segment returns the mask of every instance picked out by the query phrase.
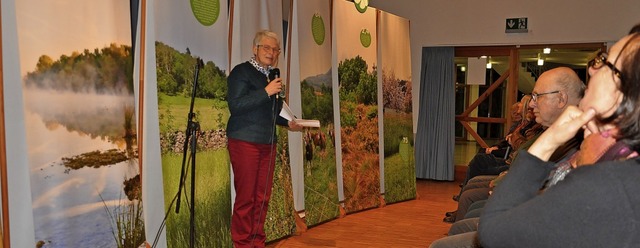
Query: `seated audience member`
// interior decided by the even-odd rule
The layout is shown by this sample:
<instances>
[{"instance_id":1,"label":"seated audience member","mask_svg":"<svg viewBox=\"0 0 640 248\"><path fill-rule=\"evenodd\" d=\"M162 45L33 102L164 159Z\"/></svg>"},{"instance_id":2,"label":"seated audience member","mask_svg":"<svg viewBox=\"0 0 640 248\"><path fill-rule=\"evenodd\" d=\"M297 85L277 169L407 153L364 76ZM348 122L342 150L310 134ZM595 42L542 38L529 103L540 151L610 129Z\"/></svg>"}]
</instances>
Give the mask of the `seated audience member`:
<instances>
[{"instance_id":1,"label":"seated audience member","mask_svg":"<svg viewBox=\"0 0 640 248\"><path fill-rule=\"evenodd\" d=\"M565 67L560 67L544 72L538 79L534 87L532 101L528 102L535 116L535 121L545 127L549 125L570 105L576 106L584 94L584 85L577 75L572 69ZM490 189L489 187L483 187L463 191L458 202L458 208L455 212L446 217L443 221L452 223L459 220L463 219L469 206L474 202L488 198ZM561 159L574 152L582 140L576 139L572 139L557 150L553 157L553 161L560 161ZM528 148L537 136L533 136L526 142L520 146L524 149ZM518 152L515 152L514 157L516 157Z\"/></svg>"},{"instance_id":2,"label":"seated audience member","mask_svg":"<svg viewBox=\"0 0 640 248\"><path fill-rule=\"evenodd\" d=\"M465 180L463 182L463 187L467 184L468 180L479 175L497 175L501 172L507 169L514 153L513 152L509 153L509 158L505 157L506 152L498 153L494 153L491 147L486 149L486 153L478 153L469 163ZM516 151L526 141L540 132L540 125L536 125L535 121L529 113L529 109L528 105L531 97L527 95L521 99L522 106L520 109L520 114L524 116L517 127L505 137L504 141L500 142L497 147L506 147L512 151Z\"/></svg>"},{"instance_id":3,"label":"seated audience member","mask_svg":"<svg viewBox=\"0 0 640 248\"><path fill-rule=\"evenodd\" d=\"M640 237L637 226L640 221L640 182L640 160L635 157L640 148L640 34L632 31L611 47L609 54L599 54L589 66L590 79L585 96L578 107L569 107L536 141L527 151L522 151L501 184L496 189L484 208L479 224L478 234L482 247L640 247ZM552 152L583 128L586 143L597 143L581 150L575 161L582 161L583 165L573 169L562 181L540 193L540 189L555 166L549 159Z\"/></svg>"},{"instance_id":4,"label":"seated audience member","mask_svg":"<svg viewBox=\"0 0 640 248\"><path fill-rule=\"evenodd\" d=\"M525 116L513 130L497 145L487 148L485 154L476 155L470 162L468 166L466 177L461 186L461 190L459 194L453 197L456 202L462 192L468 189L483 187L487 187L489 182L495 178L497 171L501 171L509 167L508 165L515 155L514 149L518 149L523 143L542 132L542 126L536 123L532 110L528 105L531 98L531 95L525 95L518 104L520 110ZM494 149L503 149L495 147L502 147L506 146L510 156L506 156L504 152L495 154Z\"/></svg>"},{"instance_id":5,"label":"seated audience member","mask_svg":"<svg viewBox=\"0 0 640 248\"><path fill-rule=\"evenodd\" d=\"M508 135L506 137L496 144L495 144L490 147L485 148L481 148L479 152L492 155L499 158L506 158L513 150L509 142ZM523 107L524 106L523 102L526 97L531 98L527 94L522 100L513 104L510 110L511 114L511 118L513 123L509 129L507 133L509 134L513 133L516 128L522 123L524 114ZM528 108L524 108L525 111Z\"/></svg>"},{"instance_id":6,"label":"seated audience member","mask_svg":"<svg viewBox=\"0 0 640 248\"><path fill-rule=\"evenodd\" d=\"M495 178L500 172L508 169L508 166L516 153L515 151L525 142L538 134L542 132L542 126L536 123L532 111L528 106L531 96L525 95L518 104L520 115L524 116L520 121L517 126L510 131L503 141L491 147L482 150L469 163L467 168L466 177L461 185L461 189L458 194L453 196L453 201L457 201L464 190L482 187L487 187L489 182ZM454 212L447 212L445 216L449 216ZM518 115L513 115L516 120Z\"/></svg>"}]
</instances>

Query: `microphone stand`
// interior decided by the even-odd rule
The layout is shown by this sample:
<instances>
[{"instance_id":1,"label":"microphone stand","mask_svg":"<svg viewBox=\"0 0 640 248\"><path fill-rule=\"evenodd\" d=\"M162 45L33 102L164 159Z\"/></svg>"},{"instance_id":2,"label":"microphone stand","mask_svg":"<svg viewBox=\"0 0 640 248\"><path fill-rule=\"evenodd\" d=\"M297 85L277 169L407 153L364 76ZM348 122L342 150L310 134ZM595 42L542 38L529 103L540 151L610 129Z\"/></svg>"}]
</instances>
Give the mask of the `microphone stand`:
<instances>
[{"instance_id":1,"label":"microphone stand","mask_svg":"<svg viewBox=\"0 0 640 248\"><path fill-rule=\"evenodd\" d=\"M177 200L175 213L179 213L182 189L184 185L185 175L185 165L188 148L190 151L191 175L190 196L191 200L190 209L190 243L189 247L193 248L195 241L195 179L196 159L197 141L198 133L200 130L200 126L198 122L194 121L195 114L193 111L198 81L199 70L203 63L201 59L198 57L195 72L195 76L193 86L189 113L187 127L185 135L186 135L183 150L183 155L180 179L179 183Z\"/></svg>"}]
</instances>

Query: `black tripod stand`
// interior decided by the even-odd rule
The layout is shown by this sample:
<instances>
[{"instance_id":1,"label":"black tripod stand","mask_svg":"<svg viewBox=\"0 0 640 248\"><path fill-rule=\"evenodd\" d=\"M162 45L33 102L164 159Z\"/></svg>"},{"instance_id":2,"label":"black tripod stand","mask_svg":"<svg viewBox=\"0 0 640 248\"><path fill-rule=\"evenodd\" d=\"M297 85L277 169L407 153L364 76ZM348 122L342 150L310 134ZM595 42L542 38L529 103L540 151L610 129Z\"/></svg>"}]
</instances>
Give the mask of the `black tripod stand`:
<instances>
[{"instance_id":1,"label":"black tripod stand","mask_svg":"<svg viewBox=\"0 0 640 248\"><path fill-rule=\"evenodd\" d=\"M190 208L190 243L189 247L193 248L195 243L195 180L196 156L198 132L200 131L200 126L198 122L194 121L195 113L193 112L194 104L198 82L199 69L203 64L202 60L198 58L195 70L195 76L194 80L187 126L183 151L183 155L181 172L177 197L176 209L176 213L179 213L182 189L184 185L187 153L187 150L190 150L191 175L190 192L190 197L191 201Z\"/></svg>"}]
</instances>

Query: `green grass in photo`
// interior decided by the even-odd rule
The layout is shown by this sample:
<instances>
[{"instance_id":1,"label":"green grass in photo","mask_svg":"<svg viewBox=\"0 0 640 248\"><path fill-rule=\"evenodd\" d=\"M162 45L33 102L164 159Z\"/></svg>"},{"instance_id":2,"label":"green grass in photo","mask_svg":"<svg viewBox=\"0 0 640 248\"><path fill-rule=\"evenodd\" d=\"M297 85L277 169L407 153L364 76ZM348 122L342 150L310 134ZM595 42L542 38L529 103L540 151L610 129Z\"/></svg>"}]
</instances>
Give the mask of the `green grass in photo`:
<instances>
[{"instance_id":1,"label":"green grass in photo","mask_svg":"<svg viewBox=\"0 0 640 248\"><path fill-rule=\"evenodd\" d=\"M175 213L175 203L171 204L178 191L183 154L169 153L162 156L162 160L165 200L165 209L172 207L168 214L166 229L168 247L189 247L190 239L190 204L195 203L195 247L231 247L230 227L231 207L230 184L229 178L230 173L228 153L225 149L214 151L207 151L197 152L195 169L196 173L195 194L195 199L190 199L191 171L191 164L187 166L186 180L182 192L179 213Z\"/></svg>"},{"instance_id":2,"label":"green grass in photo","mask_svg":"<svg viewBox=\"0 0 640 248\"><path fill-rule=\"evenodd\" d=\"M314 148L314 154L313 158L310 162L304 161L305 181L305 219L307 226L313 226L326 221L336 218L339 214L339 205L337 181L337 175L335 159L335 149L329 140L324 150L317 147Z\"/></svg>"},{"instance_id":3,"label":"green grass in photo","mask_svg":"<svg viewBox=\"0 0 640 248\"><path fill-rule=\"evenodd\" d=\"M385 203L392 203L416 198L415 167L411 113L398 112L392 109L385 109L384 117L384 152L385 158L384 162L385 170L384 176L385 184Z\"/></svg>"},{"instance_id":4,"label":"green grass in photo","mask_svg":"<svg viewBox=\"0 0 640 248\"><path fill-rule=\"evenodd\" d=\"M191 99L183 96L170 96L159 92L158 96L160 127L160 133L179 131L185 131L187 126L188 116L190 109ZM226 128L226 124L229 117L228 107L226 102L213 99L196 98L194 101L194 112L202 130L217 130Z\"/></svg>"},{"instance_id":5,"label":"green grass in photo","mask_svg":"<svg viewBox=\"0 0 640 248\"><path fill-rule=\"evenodd\" d=\"M293 204L293 197L291 175L288 148L288 131L283 128L278 128L277 132L278 138L278 142L276 160L274 171L273 186L265 223L265 232L267 235L267 242L279 239L291 235L295 232L295 221L294 217L295 211Z\"/></svg>"}]
</instances>

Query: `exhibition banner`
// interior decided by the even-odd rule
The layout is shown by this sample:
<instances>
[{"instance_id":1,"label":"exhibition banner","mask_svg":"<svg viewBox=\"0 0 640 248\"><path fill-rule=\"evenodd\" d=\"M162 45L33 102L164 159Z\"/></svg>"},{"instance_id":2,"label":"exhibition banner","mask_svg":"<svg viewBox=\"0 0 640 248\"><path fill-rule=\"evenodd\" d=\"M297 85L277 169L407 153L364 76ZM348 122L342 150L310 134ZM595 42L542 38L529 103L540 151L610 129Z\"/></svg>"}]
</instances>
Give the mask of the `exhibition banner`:
<instances>
[{"instance_id":1,"label":"exhibition banner","mask_svg":"<svg viewBox=\"0 0 640 248\"><path fill-rule=\"evenodd\" d=\"M231 247L230 227L231 205L230 171L225 129L229 114L226 101L228 66L228 42L227 1L184 1L156 0L152 6L155 17L148 25L153 25L155 44L149 51L155 53L155 63L147 65L155 68L157 87L157 107L159 126L159 137L162 165L153 167L162 170L166 215L166 241L168 247L190 247L192 235L196 247Z\"/></svg>"},{"instance_id":2,"label":"exhibition banner","mask_svg":"<svg viewBox=\"0 0 640 248\"><path fill-rule=\"evenodd\" d=\"M414 151L413 146L414 142L412 118L412 98L411 61L409 33L409 21L405 19L380 10L378 26L380 60L378 73L381 86L383 134L383 173L384 198L386 203L392 203L416 198L416 184Z\"/></svg>"},{"instance_id":3,"label":"exhibition banner","mask_svg":"<svg viewBox=\"0 0 640 248\"><path fill-rule=\"evenodd\" d=\"M231 50L230 68L250 60L253 56L253 42L256 32L263 30L269 30L279 35L281 50L275 67L280 69L280 77L286 82L288 75L288 47L286 43L287 31L283 29L286 25L283 16L283 4L289 4L290 1L256 0L232 0L233 18L231 18ZM267 236L267 242L291 235L295 230L294 208L290 158L289 151L289 131L283 127L277 126L277 150L271 198L269 204L265 225L265 232ZM287 93L285 98L288 99L290 94Z\"/></svg>"},{"instance_id":4,"label":"exhibition banner","mask_svg":"<svg viewBox=\"0 0 640 248\"><path fill-rule=\"evenodd\" d=\"M339 110L341 150L341 166L344 196L344 207L347 213L374 207L380 205L379 133L378 120L377 55L376 11L373 7L360 8L352 2L344 1L334 1L334 10L333 14L337 55L337 69L338 79L333 85L339 89Z\"/></svg>"},{"instance_id":5,"label":"exhibition banner","mask_svg":"<svg viewBox=\"0 0 640 248\"><path fill-rule=\"evenodd\" d=\"M29 168L36 247L139 247L145 240L139 164L137 158L137 126L135 117L130 12L130 2L125 0L109 1L42 1L27 0L16 2L16 13L23 92Z\"/></svg>"},{"instance_id":6,"label":"exhibition banner","mask_svg":"<svg viewBox=\"0 0 640 248\"><path fill-rule=\"evenodd\" d=\"M336 218L339 214L338 186L337 179L333 93L332 70L332 45L330 20L331 16L331 8L330 1L322 0L304 0L295 2L292 35L296 35L297 39L293 39L292 45L298 49L292 50L291 70L297 69L300 73L297 80L291 79L292 84L299 84L301 104L301 114L303 119L319 120L321 126L317 128L307 128L302 132L303 146L302 154L303 158L302 166L304 173L304 205L305 221L308 226L312 226Z\"/></svg>"}]
</instances>

